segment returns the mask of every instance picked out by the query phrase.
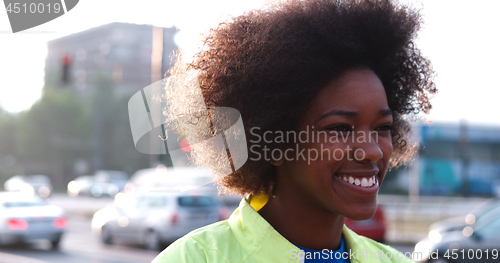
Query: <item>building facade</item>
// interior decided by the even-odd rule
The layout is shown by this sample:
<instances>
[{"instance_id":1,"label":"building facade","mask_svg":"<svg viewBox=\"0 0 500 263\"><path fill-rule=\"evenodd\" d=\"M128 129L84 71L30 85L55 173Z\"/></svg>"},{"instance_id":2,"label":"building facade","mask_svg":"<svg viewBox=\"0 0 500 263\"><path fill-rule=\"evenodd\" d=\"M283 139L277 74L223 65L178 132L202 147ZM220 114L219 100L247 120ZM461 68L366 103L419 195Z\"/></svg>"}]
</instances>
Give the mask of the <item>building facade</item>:
<instances>
[{"instance_id":1,"label":"building facade","mask_svg":"<svg viewBox=\"0 0 500 263\"><path fill-rule=\"evenodd\" d=\"M141 25L122 23L112 23L56 39L48 42L48 52L45 69L45 83L50 86L60 86L64 62L69 63L68 73L68 82L83 95L88 95L96 79L101 75L112 79L117 91L123 91L138 90L147 86L161 78L172 63L170 59L171 55L177 48L174 39L176 28L160 28L149 25Z\"/></svg>"},{"instance_id":2,"label":"building facade","mask_svg":"<svg viewBox=\"0 0 500 263\"><path fill-rule=\"evenodd\" d=\"M397 169L389 175L388 185L384 186L386 191L408 192L412 188L421 195L447 195L470 196L500 196L500 127L491 127L461 124L455 124L433 123L434 124L415 127L415 134L419 144L419 152L418 157L408 168L402 167Z\"/></svg>"}]
</instances>

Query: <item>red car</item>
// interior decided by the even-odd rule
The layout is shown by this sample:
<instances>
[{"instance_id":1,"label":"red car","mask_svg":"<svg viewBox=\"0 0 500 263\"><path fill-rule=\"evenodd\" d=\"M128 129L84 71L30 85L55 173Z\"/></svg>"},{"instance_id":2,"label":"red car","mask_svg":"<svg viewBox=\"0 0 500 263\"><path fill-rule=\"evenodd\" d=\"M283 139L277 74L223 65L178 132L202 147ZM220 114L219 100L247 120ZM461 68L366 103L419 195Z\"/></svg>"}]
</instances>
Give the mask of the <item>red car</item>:
<instances>
[{"instance_id":1,"label":"red car","mask_svg":"<svg viewBox=\"0 0 500 263\"><path fill-rule=\"evenodd\" d=\"M345 225L352 230L358 234L372 239L381 242L383 242L385 239L386 226L384 213L382 207L379 206L376 211L373 217L367 220L360 221L356 221L346 218L345 221Z\"/></svg>"}]
</instances>

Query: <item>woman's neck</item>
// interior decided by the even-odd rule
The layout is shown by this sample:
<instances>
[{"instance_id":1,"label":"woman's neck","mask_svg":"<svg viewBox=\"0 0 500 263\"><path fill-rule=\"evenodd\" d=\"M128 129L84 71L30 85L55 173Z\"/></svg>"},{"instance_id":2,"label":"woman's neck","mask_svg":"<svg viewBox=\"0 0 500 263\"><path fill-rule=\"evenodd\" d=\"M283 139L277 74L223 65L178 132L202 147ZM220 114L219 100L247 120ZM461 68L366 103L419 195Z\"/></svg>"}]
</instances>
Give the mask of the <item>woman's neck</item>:
<instances>
[{"instance_id":1,"label":"woman's neck","mask_svg":"<svg viewBox=\"0 0 500 263\"><path fill-rule=\"evenodd\" d=\"M314 200L307 200L301 195L291 189L285 187L276 189L275 194L269 197L269 201L258 213L269 222L271 226L289 241L294 244L303 247L316 250L324 250L322 249L336 250L340 248L341 236L344 223L344 216L323 209L314 205Z\"/></svg>"}]
</instances>

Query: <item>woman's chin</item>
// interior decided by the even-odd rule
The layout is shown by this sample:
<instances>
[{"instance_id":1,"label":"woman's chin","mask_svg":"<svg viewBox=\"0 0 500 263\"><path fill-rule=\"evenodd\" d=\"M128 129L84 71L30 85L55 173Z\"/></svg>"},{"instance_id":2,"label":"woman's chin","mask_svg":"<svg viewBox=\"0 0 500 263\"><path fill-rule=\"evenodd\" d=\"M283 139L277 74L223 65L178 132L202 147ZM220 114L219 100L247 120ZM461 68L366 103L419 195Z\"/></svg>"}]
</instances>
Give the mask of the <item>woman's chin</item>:
<instances>
[{"instance_id":1,"label":"woman's chin","mask_svg":"<svg viewBox=\"0 0 500 263\"><path fill-rule=\"evenodd\" d=\"M376 206L370 208L356 209L352 209L349 213L345 214L345 217L356 221L368 220L368 219L372 218L375 213L376 209Z\"/></svg>"}]
</instances>

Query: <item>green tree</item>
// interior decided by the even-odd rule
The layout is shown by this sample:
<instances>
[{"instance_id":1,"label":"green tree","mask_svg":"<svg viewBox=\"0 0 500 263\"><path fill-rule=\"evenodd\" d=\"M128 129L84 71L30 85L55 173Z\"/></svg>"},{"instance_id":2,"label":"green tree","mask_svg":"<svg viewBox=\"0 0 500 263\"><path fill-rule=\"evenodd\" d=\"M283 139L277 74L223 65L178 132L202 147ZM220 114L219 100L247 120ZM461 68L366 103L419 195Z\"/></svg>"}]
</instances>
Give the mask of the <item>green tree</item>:
<instances>
[{"instance_id":1,"label":"green tree","mask_svg":"<svg viewBox=\"0 0 500 263\"><path fill-rule=\"evenodd\" d=\"M52 177L54 186L60 189L64 187L74 176L73 166L76 159L88 159L90 155L89 143L90 135L90 125L88 117L85 114L81 100L75 92L71 89L62 89L45 87L41 99L33 105L29 111L21 113L19 117L19 123L17 135L18 148L21 160L27 174L36 173L44 173Z\"/></svg>"},{"instance_id":2,"label":"green tree","mask_svg":"<svg viewBox=\"0 0 500 263\"><path fill-rule=\"evenodd\" d=\"M132 96L134 92L121 92L117 90L111 77L105 74L98 74L93 82L94 84L91 97L87 107L90 111L93 126L94 156L93 164L95 169L102 169L123 170L129 173L149 166L149 156L141 153L136 150L132 138L128 115L128 101Z\"/></svg>"},{"instance_id":3,"label":"green tree","mask_svg":"<svg viewBox=\"0 0 500 263\"><path fill-rule=\"evenodd\" d=\"M14 172L2 170L2 159L11 156L16 159L17 166L23 168L16 172L23 174L45 174L51 177L56 190L64 191L68 182L79 175L75 169L75 165L78 161L83 160L90 164L89 174L98 169L117 170L123 170L130 174L138 170L149 166L149 155L142 154L135 149L132 138L128 115L128 101L135 92L127 92L116 88L111 76L102 73L87 82L89 89L86 93L77 91L70 85L63 88L49 81L43 90L42 97L29 110L14 116L0 111L0 171L3 177L12 176Z\"/></svg>"},{"instance_id":4,"label":"green tree","mask_svg":"<svg viewBox=\"0 0 500 263\"><path fill-rule=\"evenodd\" d=\"M15 114L11 114L0 108L0 183L3 187L3 182L16 173L16 160L18 156L17 149L16 140L15 140L17 128L17 119Z\"/></svg>"}]
</instances>

